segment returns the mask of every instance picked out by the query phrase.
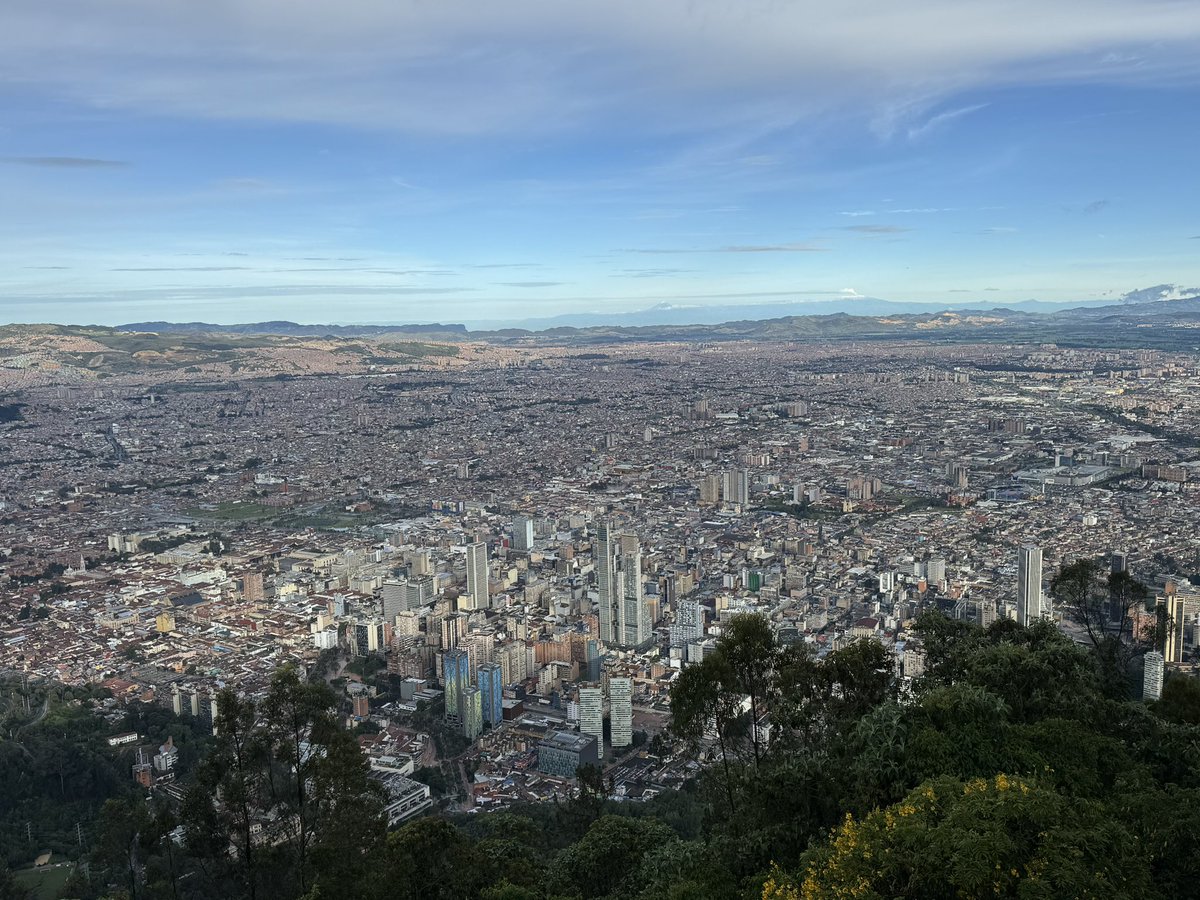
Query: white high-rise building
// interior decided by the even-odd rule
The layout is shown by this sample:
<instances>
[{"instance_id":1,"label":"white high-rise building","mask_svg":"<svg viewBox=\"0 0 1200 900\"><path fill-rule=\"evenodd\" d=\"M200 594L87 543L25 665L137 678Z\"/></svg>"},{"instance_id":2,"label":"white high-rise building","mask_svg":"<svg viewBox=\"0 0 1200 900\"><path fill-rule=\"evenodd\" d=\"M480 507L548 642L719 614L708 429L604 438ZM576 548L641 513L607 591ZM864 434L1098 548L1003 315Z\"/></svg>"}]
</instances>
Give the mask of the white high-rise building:
<instances>
[{"instance_id":1,"label":"white high-rise building","mask_svg":"<svg viewBox=\"0 0 1200 900\"><path fill-rule=\"evenodd\" d=\"M597 739L597 747L603 747L603 694L600 687L582 687L579 691L579 717L581 734L594 735Z\"/></svg>"},{"instance_id":2,"label":"white high-rise building","mask_svg":"<svg viewBox=\"0 0 1200 900\"><path fill-rule=\"evenodd\" d=\"M609 525L602 524L598 526L594 550L599 598L599 618L600 638L606 644L623 647L640 647L649 643L653 636L649 605L646 600L642 581L641 554L637 536L632 534L614 534Z\"/></svg>"},{"instance_id":3,"label":"white high-rise building","mask_svg":"<svg viewBox=\"0 0 1200 900\"><path fill-rule=\"evenodd\" d=\"M1187 604L1183 597L1175 593L1166 598L1167 616L1170 629L1165 644L1165 651L1164 658L1166 662L1175 663L1182 662L1183 658L1187 620Z\"/></svg>"},{"instance_id":4,"label":"white high-rise building","mask_svg":"<svg viewBox=\"0 0 1200 900\"><path fill-rule=\"evenodd\" d=\"M534 537L534 523L531 517L523 515L514 516L512 529L513 533L513 550L526 552L533 549Z\"/></svg>"},{"instance_id":5,"label":"white high-rise building","mask_svg":"<svg viewBox=\"0 0 1200 900\"><path fill-rule=\"evenodd\" d=\"M1161 698L1164 673L1164 655L1156 651L1151 651L1144 656L1143 700L1157 700Z\"/></svg>"},{"instance_id":6,"label":"white high-rise building","mask_svg":"<svg viewBox=\"0 0 1200 900\"><path fill-rule=\"evenodd\" d=\"M749 473L744 468L723 473L722 489L723 499L725 503L735 504L743 506L747 505L749 501Z\"/></svg>"},{"instance_id":7,"label":"white high-rise building","mask_svg":"<svg viewBox=\"0 0 1200 900\"><path fill-rule=\"evenodd\" d=\"M609 679L610 717L611 723L611 743L614 748L629 747L633 741L632 716L632 679L627 677L615 677Z\"/></svg>"},{"instance_id":8,"label":"white high-rise building","mask_svg":"<svg viewBox=\"0 0 1200 900\"><path fill-rule=\"evenodd\" d=\"M485 609L489 607L489 575L487 545L483 542L475 542L466 546L467 589L468 605L470 609Z\"/></svg>"},{"instance_id":9,"label":"white high-rise building","mask_svg":"<svg viewBox=\"0 0 1200 900\"><path fill-rule=\"evenodd\" d=\"M678 602L675 622L670 629L670 637L671 645L675 647L682 647L703 636L704 621L701 604L698 600L690 599L684 599Z\"/></svg>"},{"instance_id":10,"label":"white high-rise building","mask_svg":"<svg viewBox=\"0 0 1200 900\"><path fill-rule=\"evenodd\" d=\"M642 559L640 550L630 553L623 553L620 559L620 580L622 591L620 608L621 644L628 647L641 647L648 643L652 637L649 619L649 611L644 594L641 564Z\"/></svg>"},{"instance_id":11,"label":"white high-rise building","mask_svg":"<svg viewBox=\"0 0 1200 900\"><path fill-rule=\"evenodd\" d=\"M1019 549L1016 611L1018 625L1027 626L1033 620L1042 616L1042 550L1037 546L1024 546Z\"/></svg>"}]
</instances>

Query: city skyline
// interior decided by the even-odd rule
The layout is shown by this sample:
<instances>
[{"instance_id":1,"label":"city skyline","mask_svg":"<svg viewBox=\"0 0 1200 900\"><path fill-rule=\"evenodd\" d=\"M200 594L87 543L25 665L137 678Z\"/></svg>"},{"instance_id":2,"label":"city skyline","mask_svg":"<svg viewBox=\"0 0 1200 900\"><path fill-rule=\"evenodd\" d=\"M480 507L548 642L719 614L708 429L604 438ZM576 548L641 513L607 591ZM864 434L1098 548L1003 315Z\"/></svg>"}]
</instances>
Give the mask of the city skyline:
<instances>
[{"instance_id":1,"label":"city skyline","mask_svg":"<svg viewBox=\"0 0 1200 900\"><path fill-rule=\"evenodd\" d=\"M1068 303L1109 299L1152 284L1200 285L1198 191L1189 156L1199 95L1200 8L1179 3L919 3L904 7L688 3L577 5L520 2L500 7L365 3L349 13L306 2L282 10L266 0L193 11L183 4L39 5L21 0L4 37L0 182L4 226L0 278L6 320L111 324L148 320L353 322L508 321L644 308L858 300L1001 305L1027 300Z\"/></svg>"}]
</instances>

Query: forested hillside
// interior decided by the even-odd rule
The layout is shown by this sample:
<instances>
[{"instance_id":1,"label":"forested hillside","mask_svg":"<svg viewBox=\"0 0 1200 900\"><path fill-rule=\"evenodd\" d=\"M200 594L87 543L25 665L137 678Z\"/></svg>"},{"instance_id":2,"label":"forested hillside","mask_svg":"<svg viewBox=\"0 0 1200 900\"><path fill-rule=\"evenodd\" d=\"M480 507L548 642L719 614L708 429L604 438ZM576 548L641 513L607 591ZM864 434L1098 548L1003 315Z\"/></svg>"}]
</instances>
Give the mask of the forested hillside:
<instances>
[{"instance_id":1,"label":"forested hillside","mask_svg":"<svg viewBox=\"0 0 1200 900\"><path fill-rule=\"evenodd\" d=\"M930 613L919 624L927 652L927 673L903 691L888 653L876 642L859 641L817 660L799 647L777 647L765 619L737 617L715 653L684 672L673 693L675 752L704 755L710 762L693 785L642 804L612 802L597 771L581 771L579 796L567 802L453 819L426 817L387 833L361 753L331 717L332 694L285 669L258 706L225 693L226 728L193 775L183 804L144 803L110 767L92 763L94 735L79 725L61 741L35 725L21 745L68 758L61 792L55 774L4 780L5 840L14 839L14 803L28 809L30 791L39 792L47 821L64 834L100 792L109 791L89 855L90 878L74 877L71 896L313 898L613 898L1030 897L1178 897L1192 895L1200 870L1200 689L1190 677L1168 678L1162 701L1144 705L1094 651L1077 646L1047 622L1024 628L1004 619L985 630ZM269 847L254 838L263 809L281 829ZM22 749L0 744L9 773ZM771 727L748 728L753 713ZM11 883L0 896L20 896Z\"/></svg>"}]
</instances>

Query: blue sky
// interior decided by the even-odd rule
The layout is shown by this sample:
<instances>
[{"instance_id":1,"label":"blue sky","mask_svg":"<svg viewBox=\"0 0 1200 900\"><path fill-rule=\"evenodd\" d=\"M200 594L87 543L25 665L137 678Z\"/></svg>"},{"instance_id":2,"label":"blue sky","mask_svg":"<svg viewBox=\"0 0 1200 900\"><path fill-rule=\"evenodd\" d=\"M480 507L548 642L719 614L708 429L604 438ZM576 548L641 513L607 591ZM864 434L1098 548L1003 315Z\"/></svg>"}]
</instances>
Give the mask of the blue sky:
<instances>
[{"instance_id":1,"label":"blue sky","mask_svg":"<svg viewBox=\"0 0 1200 900\"><path fill-rule=\"evenodd\" d=\"M1200 3L1110 0L832 3L732 0L438 2L287 0L6 0L0 39L0 320L115 324L143 320L369 322L522 320L566 313L639 310L656 304L705 305L866 297L946 303L1092 300L1160 283L1200 286Z\"/></svg>"}]
</instances>

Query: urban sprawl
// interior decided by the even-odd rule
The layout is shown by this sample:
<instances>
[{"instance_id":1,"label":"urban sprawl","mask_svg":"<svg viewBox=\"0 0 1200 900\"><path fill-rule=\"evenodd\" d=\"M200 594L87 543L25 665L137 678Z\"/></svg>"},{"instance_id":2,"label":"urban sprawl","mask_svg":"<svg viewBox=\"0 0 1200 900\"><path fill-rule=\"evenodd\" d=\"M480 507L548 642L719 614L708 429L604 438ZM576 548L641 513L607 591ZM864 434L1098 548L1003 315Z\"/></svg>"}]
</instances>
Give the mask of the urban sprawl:
<instances>
[{"instance_id":1,"label":"urban sprawl","mask_svg":"<svg viewBox=\"0 0 1200 900\"><path fill-rule=\"evenodd\" d=\"M818 656L857 640L881 641L902 677L920 676L925 657L911 626L928 607L972 622L1049 617L1071 632L1048 587L1063 562L1097 557L1143 582L1172 619L1171 639L1146 661L1146 693L1155 694L1165 667L1193 667L1200 623L1200 404L1200 370L1192 353L924 343L734 343L629 343L581 348L470 346L393 368L303 372L280 359L278 371L64 376L21 360L0 373L0 669L35 680L108 686L113 723L129 701L159 704L219 731L216 691L227 686L256 697L279 666L292 663L336 686L374 772L389 790L392 823L420 814L435 802L415 773L439 767L459 782L453 803L467 811L560 797L572 791L578 766L600 765L616 799L635 801L678 786L706 761L672 749L669 691L682 669L710 652L731 615L755 611L768 617L781 644L803 644ZM170 745L138 752L133 778L169 790L175 756ZM137 743L140 736L113 732L111 743Z\"/></svg>"}]
</instances>

